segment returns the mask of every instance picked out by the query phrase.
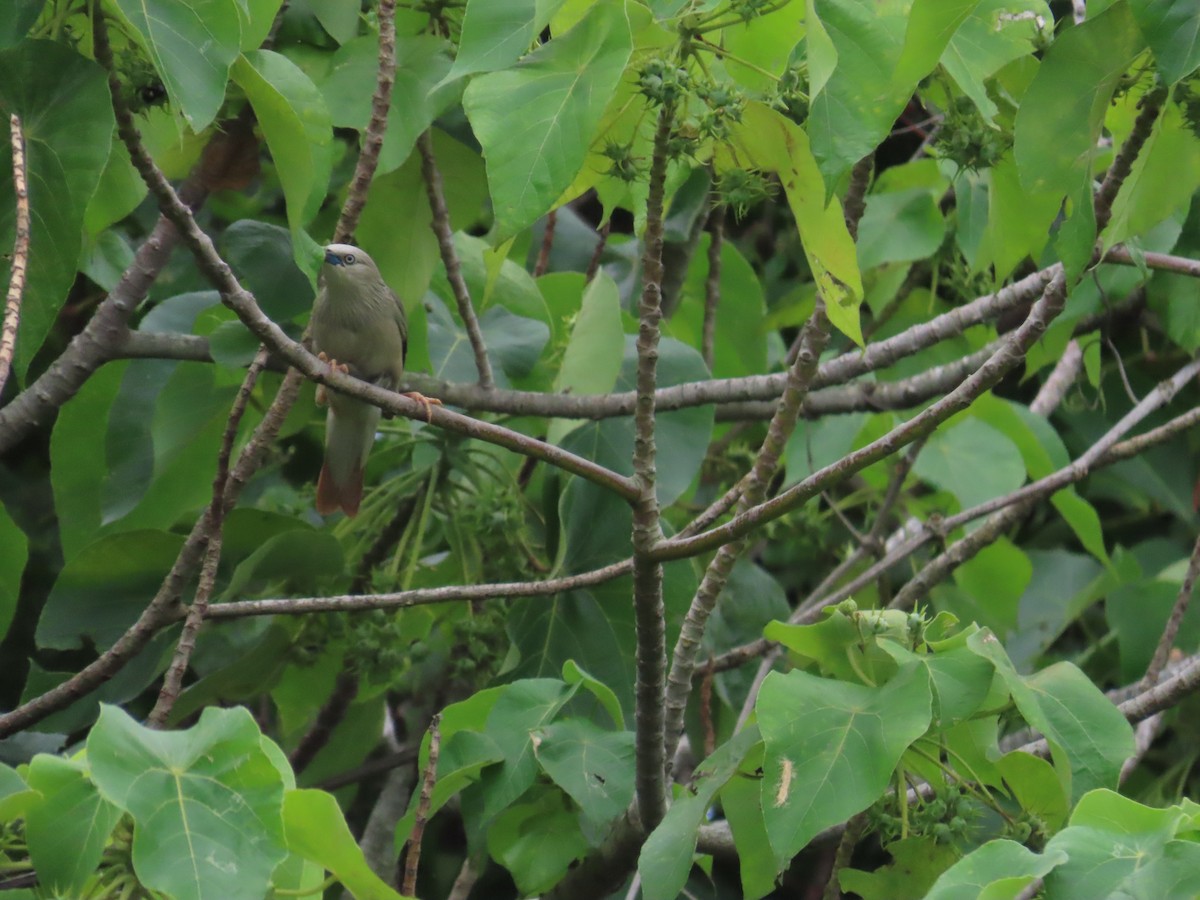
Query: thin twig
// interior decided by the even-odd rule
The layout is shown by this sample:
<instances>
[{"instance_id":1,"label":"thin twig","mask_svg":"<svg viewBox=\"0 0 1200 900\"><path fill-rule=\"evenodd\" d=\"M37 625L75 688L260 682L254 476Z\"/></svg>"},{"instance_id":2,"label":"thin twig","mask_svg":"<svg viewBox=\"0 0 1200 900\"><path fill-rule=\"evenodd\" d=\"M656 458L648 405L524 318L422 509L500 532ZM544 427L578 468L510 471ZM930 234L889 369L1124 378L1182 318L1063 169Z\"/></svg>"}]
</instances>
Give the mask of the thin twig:
<instances>
[{"instance_id":1,"label":"thin twig","mask_svg":"<svg viewBox=\"0 0 1200 900\"><path fill-rule=\"evenodd\" d=\"M1194 586L1200 571L1200 536L1194 545L1186 572L1175 602L1147 669L1143 682L1147 687L1157 682L1168 660L1184 616L1189 606Z\"/></svg>"},{"instance_id":2,"label":"thin twig","mask_svg":"<svg viewBox=\"0 0 1200 900\"><path fill-rule=\"evenodd\" d=\"M717 307L720 299L721 259L723 243L726 208L722 205L714 205L709 215L710 242L707 258L708 265L705 286L705 300L702 331L701 355L709 371L713 371Z\"/></svg>"},{"instance_id":3,"label":"thin twig","mask_svg":"<svg viewBox=\"0 0 1200 900\"><path fill-rule=\"evenodd\" d=\"M385 135L395 77L396 60L395 55L396 44L395 17L396 0L380 0L377 11L379 30L379 45L378 68L370 118L365 132L346 200L334 231L334 242L349 242L353 237L366 202L369 189L374 176Z\"/></svg>"},{"instance_id":4,"label":"thin twig","mask_svg":"<svg viewBox=\"0 0 1200 900\"><path fill-rule=\"evenodd\" d=\"M437 762L440 749L440 734L439 729L440 713L433 717L429 728L430 740L428 758L423 774L421 791L419 797L405 862L404 876L401 891L406 896L415 896L416 884L423 835L428 819L436 776Z\"/></svg>"},{"instance_id":5,"label":"thin twig","mask_svg":"<svg viewBox=\"0 0 1200 900\"><path fill-rule=\"evenodd\" d=\"M242 420L255 386L268 357L266 349L260 349L249 367L232 405L219 449L207 519L207 545L195 597L188 611L172 662L168 668L156 703L147 720L149 725L160 728L164 726L181 691L184 677L214 589L221 552L225 508L224 499L228 483L233 446Z\"/></svg>"},{"instance_id":6,"label":"thin twig","mask_svg":"<svg viewBox=\"0 0 1200 900\"><path fill-rule=\"evenodd\" d=\"M1110 166L1094 199L1096 232L1102 232L1112 216L1112 205L1120 188L1132 170L1133 164L1151 133L1168 93L1165 85L1157 85L1142 97L1139 103L1140 111L1128 136Z\"/></svg>"},{"instance_id":7,"label":"thin twig","mask_svg":"<svg viewBox=\"0 0 1200 900\"><path fill-rule=\"evenodd\" d=\"M467 900L480 873L472 864L470 857L464 859L458 875L453 884L450 892L447 896L447 900Z\"/></svg>"},{"instance_id":8,"label":"thin twig","mask_svg":"<svg viewBox=\"0 0 1200 900\"><path fill-rule=\"evenodd\" d=\"M535 278L542 276L548 271L555 235L557 219L557 209L552 209L546 216L541 244L533 272Z\"/></svg>"},{"instance_id":9,"label":"thin twig","mask_svg":"<svg viewBox=\"0 0 1200 900\"><path fill-rule=\"evenodd\" d=\"M354 673L344 671L339 672L329 696L319 709L312 723L289 756L289 762L297 775L303 772L311 763L321 749L327 744L336 728L344 719L358 692L359 680Z\"/></svg>"},{"instance_id":10,"label":"thin twig","mask_svg":"<svg viewBox=\"0 0 1200 900\"><path fill-rule=\"evenodd\" d=\"M602 256L606 247L611 229L611 220L607 220L599 229L597 242L585 273L585 282L590 284L600 269Z\"/></svg>"},{"instance_id":11,"label":"thin twig","mask_svg":"<svg viewBox=\"0 0 1200 900\"><path fill-rule=\"evenodd\" d=\"M432 214L431 227L436 237L448 280L474 356L480 388L491 390L495 383L490 361L482 333L466 283L462 275L461 266L455 246L444 194L442 178L436 163L431 133L428 129L418 138L417 145L422 161L422 173Z\"/></svg>"},{"instance_id":12,"label":"thin twig","mask_svg":"<svg viewBox=\"0 0 1200 900\"><path fill-rule=\"evenodd\" d=\"M14 356L22 302L28 271L31 226L24 138L21 120L15 113L10 116L11 145L13 178L15 197L15 242L11 265L10 281L6 297L2 329L0 329L0 395L2 395Z\"/></svg>"}]
</instances>

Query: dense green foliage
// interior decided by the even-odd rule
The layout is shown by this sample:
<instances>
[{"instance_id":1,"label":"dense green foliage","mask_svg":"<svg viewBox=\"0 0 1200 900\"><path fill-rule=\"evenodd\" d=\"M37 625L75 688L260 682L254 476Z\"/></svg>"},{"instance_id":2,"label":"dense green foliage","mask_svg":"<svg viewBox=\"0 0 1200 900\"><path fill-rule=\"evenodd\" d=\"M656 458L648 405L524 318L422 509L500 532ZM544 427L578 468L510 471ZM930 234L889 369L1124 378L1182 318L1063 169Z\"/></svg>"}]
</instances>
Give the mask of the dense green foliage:
<instances>
[{"instance_id":1,"label":"dense green foliage","mask_svg":"<svg viewBox=\"0 0 1200 900\"><path fill-rule=\"evenodd\" d=\"M626 896L635 878L644 898L798 896L827 882L862 900L1200 896L1194 677L1200 618L1188 611L1174 640L1160 639L1178 598L1191 595L1196 439L1191 421L1142 445L1110 445L1169 422L1195 403L1200 237L1200 9L1195 2L1096 0L1080 11L1041 0L415 0L395 8L395 80L379 162L354 236L409 309L408 387L605 468L590 479L494 432L471 438L439 417L385 417L369 462L361 515L324 521L312 509L325 419L308 381L223 521L206 518L231 408L263 340L274 353L233 433L233 465L286 388L287 338L300 340L373 113L384 10L366 1L128 0L0 1L0 113L20 117L33 225L15 358L0 403L0 710L0 806L0 884L17 897L257 898L314 895L396 898L405 844L420 847L419 897L440 898L478 878L472 897ZM149 153L281 337L267 338L190 240L164 223L119 131L107 75ZM662 590L602 569L631 557L633 520L661 505ZM681 532L761 462L746 530ZM639 462L632 398L654 364L656 478ZM1177 649L1150 749L1134 740L1157 675L1138 682L1172 643ZM0 149L0 248L18 231L12 151ZM673 749L668 699L686 704L684 743L668 773L648 771L646 746ZM767 426L787 379L800 422L771 460ZM199 592L211 604L191 657L178 657L183 617ZM184 687L161 724L151 715L173 658L186 664ZM671 798L661 822L630 815L657 774ZM449 214L430 208L426 133ZM270 598L311 598L315 607L221 607ZM829 332L819 371L803 374L805 348ZM104 15L114 63L96 51L95 15ZM480 334L496 385L478 388ZM721 597L711 617L695 608L709 584ZM727 581L709 557L722 544L732 553ZM318 598L370 595L349 610Z\"/></svg>"}]
</instances>

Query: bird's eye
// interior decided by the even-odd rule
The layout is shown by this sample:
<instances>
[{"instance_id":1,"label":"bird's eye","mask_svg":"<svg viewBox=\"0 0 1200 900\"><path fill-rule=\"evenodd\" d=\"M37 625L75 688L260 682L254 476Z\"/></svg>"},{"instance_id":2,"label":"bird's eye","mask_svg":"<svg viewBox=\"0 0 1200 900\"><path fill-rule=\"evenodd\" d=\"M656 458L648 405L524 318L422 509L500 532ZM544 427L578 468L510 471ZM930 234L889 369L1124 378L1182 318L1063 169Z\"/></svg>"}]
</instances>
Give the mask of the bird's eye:
<instances>
[{"instance_id":1,"label":"bird's eye","mask_svg":"<svg viewBox=\"0 0 1200 900\"><path fill-rule=\"evenodd\" d=\"M351 265L355 263L355 255L352 253L347 253L344 258L344 263L347 265Z\"/></svg>"}]
</instances>

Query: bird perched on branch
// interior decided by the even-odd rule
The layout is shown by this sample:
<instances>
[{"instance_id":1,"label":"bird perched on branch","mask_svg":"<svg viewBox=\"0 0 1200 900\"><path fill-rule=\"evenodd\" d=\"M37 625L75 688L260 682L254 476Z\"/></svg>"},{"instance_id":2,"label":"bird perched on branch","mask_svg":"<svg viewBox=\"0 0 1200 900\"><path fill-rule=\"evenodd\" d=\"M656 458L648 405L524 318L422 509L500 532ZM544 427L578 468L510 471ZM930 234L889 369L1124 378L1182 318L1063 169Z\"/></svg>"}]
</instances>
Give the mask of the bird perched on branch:
<instances>
[{"instance_id":1,"label":"bird perched on branch","mask_svg":"<svg viewBox=\"0 0 1200 900\"><path fill-rule=\"evenodd\" d=\"M403 373L408 337L407 318L402 302L384 281L374 261L359 248L345 244L326 245L319 287L310 326L315 351L332 367L392 391L398 387ZM361 500L364 468L381 414L377 406L319 387L317 403L328 402L325 456L317 487L316 510L326 516L340 509L350 517L357 514ZM425 404L428 418L432 416L430 404L441 403L412 392L406 395Z\"/></svg>"}]
</instances>

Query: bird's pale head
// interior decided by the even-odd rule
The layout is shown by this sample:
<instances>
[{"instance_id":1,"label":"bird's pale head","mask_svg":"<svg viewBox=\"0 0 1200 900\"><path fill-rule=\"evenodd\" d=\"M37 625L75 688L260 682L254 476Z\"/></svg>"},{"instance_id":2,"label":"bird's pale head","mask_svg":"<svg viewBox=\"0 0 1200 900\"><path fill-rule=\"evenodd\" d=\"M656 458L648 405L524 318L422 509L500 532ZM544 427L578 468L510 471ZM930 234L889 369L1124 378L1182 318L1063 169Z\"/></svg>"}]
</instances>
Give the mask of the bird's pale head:
<instances>
[{"instance_id":1,"label":"bird's pale head","mask_svg":"<svg viewBox=\"0 0 1200 900\"><path fill-rule=\"evenodd\" d=\"M381 277L374 261L360 248L351 245L334 243L325 246L322 274L327 283L344 284L364 283L380 281Z\"/></svg>"}]
</instances>

